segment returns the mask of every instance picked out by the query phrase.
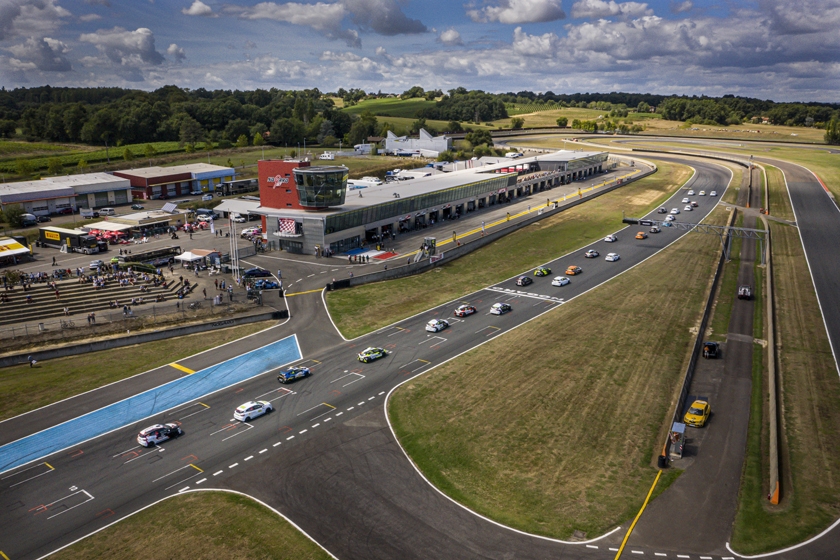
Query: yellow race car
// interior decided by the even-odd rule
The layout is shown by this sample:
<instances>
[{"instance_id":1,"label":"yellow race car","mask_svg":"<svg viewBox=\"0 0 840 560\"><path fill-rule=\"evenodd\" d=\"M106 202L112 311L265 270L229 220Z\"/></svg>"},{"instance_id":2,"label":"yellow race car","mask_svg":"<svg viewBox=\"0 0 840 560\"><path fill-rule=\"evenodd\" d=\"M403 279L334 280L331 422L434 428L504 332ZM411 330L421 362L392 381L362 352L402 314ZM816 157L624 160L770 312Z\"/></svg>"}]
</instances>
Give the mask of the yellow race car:
<instances>
[{"instance_id":1,"label":"yellow race car","mask_svg":"<svg viewBox=\"0 0 840 560\"><path fill-rule=\"evenodd\" d=\"M689 426L698 427L703 427L707 421L710 415L710 406L708 402L703 400L695 400L689 408L684 417L684 423Z\"/></svg>"}]
</instances>

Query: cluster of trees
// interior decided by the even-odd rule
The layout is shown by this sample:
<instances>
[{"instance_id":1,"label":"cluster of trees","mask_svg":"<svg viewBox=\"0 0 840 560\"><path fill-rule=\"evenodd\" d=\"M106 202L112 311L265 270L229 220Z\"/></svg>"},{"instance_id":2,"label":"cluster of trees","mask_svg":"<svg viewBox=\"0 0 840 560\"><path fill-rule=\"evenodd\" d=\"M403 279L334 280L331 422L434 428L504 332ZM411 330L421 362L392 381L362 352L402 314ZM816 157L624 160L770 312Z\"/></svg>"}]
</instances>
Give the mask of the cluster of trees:
<instances>
[{"instance_id":1,"label":"cluster of trees","mask_svg":"<svg viewBox=\"0 0 840 560\"><path fill-rule=\"evenodd\" d=\"M425 108L419 111L417 116L428 119L479 123L500 119L507 118L508 116L504 103L498 95L491 94L478 90L469 91L461 87L448 91L448 95L439 101L432 107Z\"/></svg>"},{"instance_id":2,"label":"cluster of trees","mask_svg":"<svg viewBox=\"0 0 840 560\"><path fill-rule=\"evenodd\" d=\"M600 131L609 132L617 132L623 134L637 134L644 130L643 126L636 124L631 125L626 123L621 123L614 120L586 120L582 121L578 119L573 119L571 126L572 128L589 132L596 132ZM558 126L565 126L558 124Z\"/></svg>"},{"instance_id":3,"label":"cluster of trees","mask_svg":"<svg viewBox=\"0 0 840 560\"><path fill-rule=\"evenodd\" d=\"M778 103L728 95L721 98L699 97L673 97L665 100L657 106L657 111L664 119L683 121L697 124L722 125L738 124L767 117L772 124L792 126L816 126L822 128L826 123L840 114L840 105L808 103Z\"/></svg>"}]
</instances>

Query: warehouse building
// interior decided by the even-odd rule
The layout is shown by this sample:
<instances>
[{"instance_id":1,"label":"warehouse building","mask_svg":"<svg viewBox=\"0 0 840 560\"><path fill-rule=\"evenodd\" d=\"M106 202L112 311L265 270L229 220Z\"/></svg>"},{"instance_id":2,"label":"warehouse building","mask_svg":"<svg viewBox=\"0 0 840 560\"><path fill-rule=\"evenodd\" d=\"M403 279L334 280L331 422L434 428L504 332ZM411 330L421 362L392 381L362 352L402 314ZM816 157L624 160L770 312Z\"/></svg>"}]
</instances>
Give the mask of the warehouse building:
<instances>
[{"instance_id":1,"label":"warehouse building","mask_svg":"<svg viewBox=\"0 0 840 560\"><path fill-rule=\"evenodd\" d=\"M460 215L533 194L605 171L609 164L607 152L582 152L561 151L536 157L499 161L478 167L352 190L347 187L348 168L341 166L311 166L309 161L287 160L263 160L258 163L260 201L225 201L216 209L225 212L261 214L265 240L277 242L282 249L298 253L326 252L342 253L394 233L415 230Z\"/></svg>"},{"instance_id":2,"label":"warehouse building","mask_svg":"<svg viewBox=\"0 0 840 560\"><path fill-rule=\"evenodd\" d=\"M73 212L80 208L95 208L127 204L131 202L131 186L129 180L106 173L89 173L76 175L46 178L42 180L0 184L0 207L11 205L21 205L24 211L38 216L54 215Z\"/></svg>"},{"instance_id":3,"label":"warehouse building","mask_svg":"<svg viewBox=\"0 0 840 560\"><path fill-rule=\"evenodd\" d=\"M164 199L186 195L194 191L212 192L222 183L234 180L235 172L233 168L201 163L166 167L148 167L114 172L115 176L129 179L134 197L147 200L154 199Z\"/></svg>"},{"instance_id":4,"label":"warehouse building","mask_svg":"<svg viewBox=\"0 0 840 560\"><path fill-rule=\"evenodd\" d=\"M420 129L418 138L412 138L405 136L399 137L389 130L385 139L385 152L389 154L400 155L410 155L417 154L427 157L436 157L442 152L452 149L452 139L446 136L441 136L435 137L428 133L425 129Z\"/></svg>"}]
</instances>

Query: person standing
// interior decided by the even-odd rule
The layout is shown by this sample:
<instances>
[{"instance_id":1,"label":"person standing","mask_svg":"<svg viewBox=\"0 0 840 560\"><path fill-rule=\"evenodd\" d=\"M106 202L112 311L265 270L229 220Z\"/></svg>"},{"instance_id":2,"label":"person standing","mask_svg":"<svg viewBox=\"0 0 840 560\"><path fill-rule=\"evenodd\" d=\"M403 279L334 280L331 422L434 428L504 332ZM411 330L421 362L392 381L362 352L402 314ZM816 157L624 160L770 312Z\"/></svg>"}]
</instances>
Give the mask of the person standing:
<instances>
[{"instance_id":1,"label":"person standing","mask_svg":"<svg viewBox=\"0 0 840 560\"><path fill-rule=\"evenodd\" d=\"M27 359L29 363L30 368L34 367L34 366L37 362L33 357L32 355L29 355Z\"/></svg>"}]
</instances>

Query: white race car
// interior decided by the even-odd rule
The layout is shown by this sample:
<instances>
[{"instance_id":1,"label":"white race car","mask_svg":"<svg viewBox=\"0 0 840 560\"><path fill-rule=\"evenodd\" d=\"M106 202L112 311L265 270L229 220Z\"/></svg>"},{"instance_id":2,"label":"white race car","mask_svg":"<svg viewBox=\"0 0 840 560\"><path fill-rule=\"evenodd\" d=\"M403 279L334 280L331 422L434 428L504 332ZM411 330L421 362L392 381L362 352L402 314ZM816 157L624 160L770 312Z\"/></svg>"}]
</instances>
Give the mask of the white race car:
<instances>
[{"instance_id":1,"label":"white race car","mask_svg":"<svg viewBox=\"0 0 840 560\"><path fill-rule=\"evenodd\" d=\"M552 281L552 285L555 286L563 286L565 285L570 284L570 279L566 277L560 276L556 276Z\"/></svg>"},{"instance_id":2,"label":"white race car","mask_svg":"<svg viewBox=\"0 0 840 560\"><path fill-rule=\"evenodd\" d=\"M239 406L234 413L234 418L239 421L246 422L273 411L273 407L269 401L249 401Z\"/></svg>"},{"instance_id":3,"label":"white race car","mask_svg":"<svg viewBox=\"0 0 840 560\"><path fill-rule=\"evenodd\" d=\"M606 261L613 262L617 261L620 259L620 255L616 253L608 253L605 259Z\"/></svg>"},{"instance_id":4,"label":"white race car","mask_svg":"<svg viewBox=\"0 0 840 560\"><path fill-rule=\"evenodd\" d=\"M607 235L604 239L605 242L615 242L617 241L617 237L615 235L611 234L609 235Z\"/></svg>"},{"instance_id":5,"label":"white race car","mask_svg":"<svg viewBox=\"0 0 840 560\"><path fill-rule=\"evenodd\" d=\"M448 321L439 319L431 319L426 325L425 330L429 332L438 332L443 330L449 327L450 325Z\"/></svg>"}]
</instances>

